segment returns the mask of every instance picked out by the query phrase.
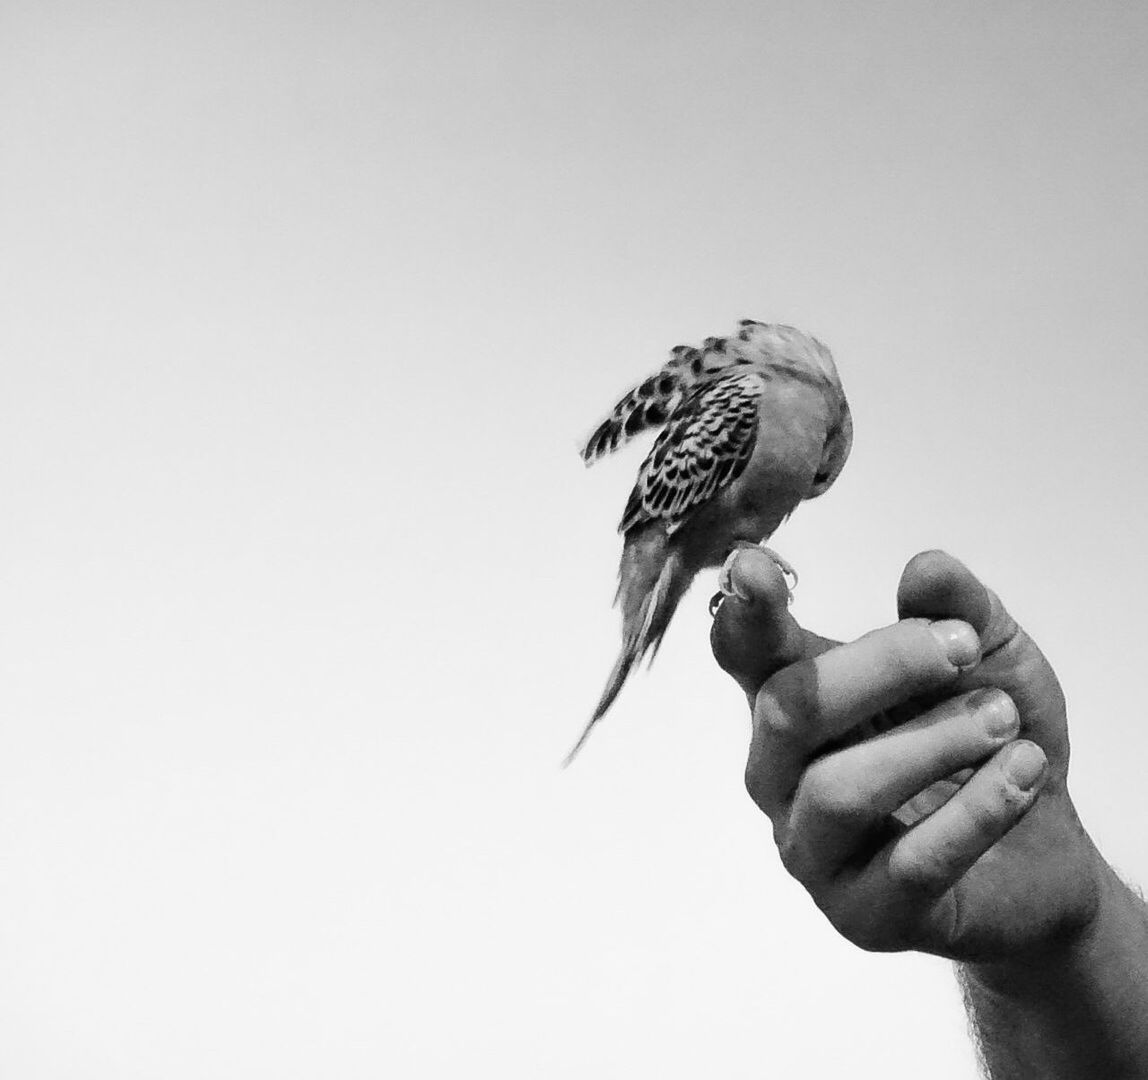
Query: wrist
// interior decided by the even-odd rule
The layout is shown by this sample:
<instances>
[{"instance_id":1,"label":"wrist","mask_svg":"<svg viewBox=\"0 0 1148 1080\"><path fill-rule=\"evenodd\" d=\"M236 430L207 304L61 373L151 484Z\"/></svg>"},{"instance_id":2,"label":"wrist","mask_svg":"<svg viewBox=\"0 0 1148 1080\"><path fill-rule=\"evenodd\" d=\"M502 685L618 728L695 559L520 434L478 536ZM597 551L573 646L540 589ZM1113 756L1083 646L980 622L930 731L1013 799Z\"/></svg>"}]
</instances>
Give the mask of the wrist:
<instances>
[{"instance_id":1,"label":"wrist","mask_svg":"<svg viewBox=\"0 0 1148 1080\"><path fill-rule=\"evenodd\" d=\"M1148 910L1143 901L1118 877L1089 840L1087 857L1081 860L1081 905L1062 916L1059 923L1045 936L1004 958L964 964L965 976L1000 997L1040 998L1053 996L1073 983L1072 996L1078 996L1080 984L1086 984L1098 974L1120 966L1126 958L1139 953L1141 966L1148 946Z\"/></svg>"},{"instance_id":2,"label":"wrist","mask_svg":"<svg viewBox=\"0 0 1148 1080\"><path fill-rule=\"evenodd\" d=\"M1064 923L1059 931L1006 959L962 965L961 974L968 1004L991 1075L1049 1078L1138 1077L1148 1075L1148 1036L1141 1019L1148 1014L1148 909L1141 898L1119 879L1090 844L1096 876L1093 902L1086 918Z\"/></svg>"}]
</instances>

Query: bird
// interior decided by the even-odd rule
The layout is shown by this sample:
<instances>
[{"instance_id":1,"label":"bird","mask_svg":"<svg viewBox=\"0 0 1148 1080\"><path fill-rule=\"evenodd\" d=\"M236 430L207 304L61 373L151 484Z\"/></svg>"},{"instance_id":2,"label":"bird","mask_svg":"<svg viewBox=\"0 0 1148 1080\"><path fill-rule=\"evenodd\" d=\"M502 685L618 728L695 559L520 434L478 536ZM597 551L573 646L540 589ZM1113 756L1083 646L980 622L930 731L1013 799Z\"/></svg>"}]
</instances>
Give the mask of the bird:
<instances>
[{"instance_id":1,"label":"bird","mask_svg":"<svg viewBox=\"0 0 1148 1080\"><path fill-rule=\"evenodd\" d=\"M723 567L719 580L723 593L729 593L728 572L733 553L744 546L762 546L801 502L821 495L839 478L854 440L852 416L831 352L819 340L791 326L743 319L731 336L706 338L700 346L677 345L659 370L628 392L590 436L580 454L586 465L594 464L645 431L661 429L640 468L617 530L624 536L615 603L622 611L622 646L595 710L563 764L569 766L612 704L635 665L648 655L652 662L678 605L697 574L708 567ZM797 576L787 561L765 548L795 585Z\"/></svg>"}]
</instances>

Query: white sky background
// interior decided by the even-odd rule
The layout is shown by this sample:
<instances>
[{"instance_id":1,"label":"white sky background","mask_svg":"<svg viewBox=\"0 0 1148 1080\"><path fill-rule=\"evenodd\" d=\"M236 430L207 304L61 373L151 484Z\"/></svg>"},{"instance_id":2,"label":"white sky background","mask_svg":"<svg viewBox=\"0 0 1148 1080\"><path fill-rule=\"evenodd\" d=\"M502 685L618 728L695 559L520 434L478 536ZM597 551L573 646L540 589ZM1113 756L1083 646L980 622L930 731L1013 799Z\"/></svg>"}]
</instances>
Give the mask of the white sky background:
<instances>
[{"instance_id":1,"label":"white sky background","mask_svg":"<svg viewBox=\"0 0 1148 1080\"><path fill-rule=\"evenodd\" d=\"M7 2L0 9L0 852L0 1075L16 1078L572 1077L973 1076L972 1057L949 965L926 957L869 957L841 941L782 868L741 780L748 727L740 695L708 658L708 575L687 599L651 673L633 680L572 771L556 767L596 700L618 644L615 527L641 451L584 472L576 446L625 389L660 364L670 346L729 331L741 316L795 323L832 346L857 418L854 458L831 494L799 511L774 542L802 571L797 617L842 638L890 620L899 568L918 549L943 545L980 570L1042 644L1062 675L1072 710L1075 796L1090 830L1124 873L1147 882L1142 701L1148 328L1148 14L1130 4L252 3L67 4Z\"/></svg>"}]
</instances>

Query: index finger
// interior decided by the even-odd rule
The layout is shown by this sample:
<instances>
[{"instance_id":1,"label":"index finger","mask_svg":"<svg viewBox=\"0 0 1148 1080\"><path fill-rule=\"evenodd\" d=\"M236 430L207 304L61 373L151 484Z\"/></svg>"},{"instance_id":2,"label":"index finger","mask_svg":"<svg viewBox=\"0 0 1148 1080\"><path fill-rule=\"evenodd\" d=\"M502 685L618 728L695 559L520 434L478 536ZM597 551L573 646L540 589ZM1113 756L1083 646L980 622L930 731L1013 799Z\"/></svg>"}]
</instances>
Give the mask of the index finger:
<instances>
[{"instance_id":1,"label":"index finger","mask_svg":"<svg viewBox=\"0 0 1148 1080\"><path fill-rule=\"evenodd\" d=\"M804 630L790 614L788 585L778 565L760 549L746 548L734 554L729 573L733 594L725 596L715 615L711 630L711 648L720 667L731 675L752 701L762 684L774 673L789 664L825 651L836 643Z\"/></svg>"},{"instance_id":2,"label":"index finger","mask_svg":"<svg viewBox=\"0 0 1148 1080\"><path fill-rule=\"evenodd\" d=\"M760 808L772 817L778 807L787 804L808 762L840 741L856 726L876 715L921 695L952 688L963 672L975 664L980 654L980 642L971 626L955 619L930 624L924 620L907 620L869 633L854 641L788 667L771 678L757 695L754 714L754 729L746 775L748 789Z\"/></svg>"}]
</instances>

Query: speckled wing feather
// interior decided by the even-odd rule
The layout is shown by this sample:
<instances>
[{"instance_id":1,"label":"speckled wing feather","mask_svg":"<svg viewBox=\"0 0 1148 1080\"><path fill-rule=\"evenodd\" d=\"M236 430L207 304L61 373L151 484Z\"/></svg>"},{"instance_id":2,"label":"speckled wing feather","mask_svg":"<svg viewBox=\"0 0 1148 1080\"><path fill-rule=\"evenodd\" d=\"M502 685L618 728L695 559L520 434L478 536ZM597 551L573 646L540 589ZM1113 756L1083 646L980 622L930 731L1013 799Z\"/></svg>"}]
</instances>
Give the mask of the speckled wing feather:
<instances>
[{"instance_id":1,"label":"speckled wing feather","mask_svg":"<svg viewBox=\"0 0 1148 1080\"><path fill-rule=\"evenodd\" d=\"M760 400L765 378L756 371L736 368L697 387L672 414L641 467L618 529L624 533L650 520L664 521L668 535L672 535L693 511L740 475L751 457L756 439Z\"/></svg>"},{"instance_id":2,"label":"speckled wing feather","mask_svg":"<svg viewBox=\"0 0 1148 1080\"><path fill-rule=\"evenodd\" d=\"M669 415L680 405L686 385L679 372L668 366L659 373L651 377L632 390L616 404L610 416L603 421L590 437L582 452L583 461L588 465L617 450L635 436L651 428L664 424Z\"/></svg>"},{"instance_id":3,"label":"speckled wing feather","mask_svg":"<svg viewBox=\"0 0 1148 1080\"><path fill-rule=\"evenodd\" d=\"M698 384L735 365L750 363L752 358L746 351L746 343L750 342L750 321L745 320L738 338L707 337L700 348L677 344L671 351L669 359L659 371L634 388L616 404L611 413L591 435L582 451L583 460L588 465L617 450L637 435L656 427L661 427L687 396Z\"/></svg>"}]
</instances>

